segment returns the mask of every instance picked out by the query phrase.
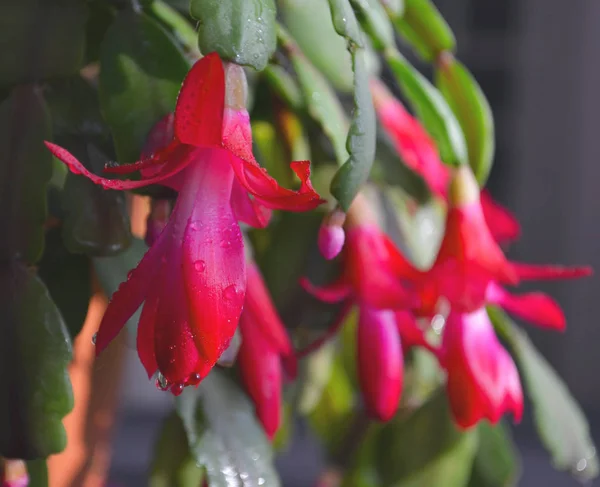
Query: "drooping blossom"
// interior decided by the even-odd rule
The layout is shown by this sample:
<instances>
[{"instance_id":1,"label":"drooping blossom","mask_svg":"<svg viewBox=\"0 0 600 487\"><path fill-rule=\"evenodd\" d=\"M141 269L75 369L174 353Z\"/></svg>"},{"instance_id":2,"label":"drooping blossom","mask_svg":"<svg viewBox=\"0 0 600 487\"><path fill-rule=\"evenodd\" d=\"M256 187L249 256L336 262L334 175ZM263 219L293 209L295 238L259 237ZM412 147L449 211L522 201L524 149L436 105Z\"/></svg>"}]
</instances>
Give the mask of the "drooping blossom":
<instances>
[{"instance_id":1,"label":"drooping blossom","mask_svg":"<svg viewBox=\"0 0 600 487\"><path fill-rule=\"evenodd\" d=\"M491 234L483 214L478 186L470 169L466 166L456 169L450 188L449 203L445 233L436 259L431 269L417 278L420 298L419 315L432 316L440 299L447 300L455 313L470 313L488 304L497 304L513 315L546 327L561 329L565 328L565 317L557 303L545 293L536 292L514 295L504 289L503 285L516 285L525 280L540 279L573 278L591 275L591 269L587 267L575 267L571 268L549 265L532 265L508 261Z\"/></svg>"},{"instance_id":2,"label":"drooping blossom","mask_svg":"<svg viewBox=\"0 0 600 487\"><path fill-rule=\"evenodd\" d=\"M346 215L340 208L336 208L324 218L319 230L318 239L318 244L321 254L328 260L335 258L341 251L345 242L345 233L343 227L345 221Z\"/></svg>"},{"instance_id":3,"label":"drooping blossom","mask_svg":"<svg viewBox=\"0 0 600 487\"><path fill-rule=\"evenodd\" d=\"M373 77L370 84L375 108L383 130L391 140L396 150L406 165L422 177L433 194L447 202L451 175L450 168L442 162L437 147L432 139L417 119L412 116L379 79ZM481 204L486 221L493 236L499 242L515 240L520 234L520 225L510 212L494 201L487 190L483 190L481 194Z\"/></svg>"},{"instance_id":4,"label":"drooping blossom","mask_svg":"<svg viewBox=\"0 0 600 487\"><path fill-rule=\"evenodd\" d=\"M498 340L485 308L481 308L469 313L451 311L444 327L442 347L439 354L440 362L447 372L447 382L446 387L450 406L455 422L462 428L472 427L484 418L495 425L506 412L511 412L516 422L521 420L523 409L523 394L517 368L512 358Z\"/></svg>"},{"instance_id":5,"label":"drooping blossom","mask_svg":"<svg viewBox=\"0 0 600 487\"><path fill-rule=\"evenodd\" d=\"M296 360L293 348L285 329L277 312L258 268L252 261L247 264L247 288L245 306L240 319L240 327L242 340L237 359L243 384L255 404L257 415L269 438L273 438L281 424L282 412L282 390L284 371L289 379L296 376Z\"/></svg>"},{"instance_id":6,"label":"drooping blossom","mask_svg":"<svg viewBox=\"0 0 600 487\"><path fill-rule=\"evenodd\" d=\"M405 277L405 271L411 267L388 236L380 229L365 197L360 193L351 206L346 222L346 245L343 252L342 271L340 278L328 286L316 287L303 278L302 283L307 291L322 301L334 303L346 300L357 305L359 309L357 344L358 376L366 408L372 417L385 422L393 416L399 404L403 381L403 351L416 344L431 349L413 315L405 310L416 305L413 294L402 282ZM343 319L338 319L338 324L342 323ZM330 334L337 330L331 329Z\"/></svg>"},{"instance_id":7,"label":"drooping blossom","mask_svg":"<svg viewBox=\"0 0 600 487\"><path fill-rule=\"evenodd\" d=\"M244 250L238 220L262 228L268 221L270 209L278 208L293 211L311 210L322 202L310 184L309 161L293 162L291 166L302 182L299 191L284 189L257 164L252 153L252 139L248 113L245 108L247 85L242 67L228 63L225 70L218 54L209 54L195 64L186 77L179 95L172 123L173 134L168 133L169 120L162 121L149 137L158 147L151 155L136 163L106 168L107 172L125 174L140 172L140 180L105 179L90 172L67 150L48 142L48 149L75 173L82 174L105 188L125 190L158 183L176 190L179 194L167 225L137 266L114 294L103 318L96 339L96 350L99 354L115 337L132 314L143 304L137 335L138 354L149 376L159 370L159 384L177 394L188 384L197 384L210 370L228 345L237 326L245 298L246 283Z\"/></svg>"}]
</instances>

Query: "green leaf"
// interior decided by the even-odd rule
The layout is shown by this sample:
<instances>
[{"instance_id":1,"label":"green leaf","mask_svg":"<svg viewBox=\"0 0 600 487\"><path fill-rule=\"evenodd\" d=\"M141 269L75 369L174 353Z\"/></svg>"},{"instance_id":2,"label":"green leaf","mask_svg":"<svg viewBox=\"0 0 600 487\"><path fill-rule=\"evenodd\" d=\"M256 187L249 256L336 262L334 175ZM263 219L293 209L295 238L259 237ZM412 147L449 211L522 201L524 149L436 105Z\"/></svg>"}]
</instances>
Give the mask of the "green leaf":
<instances>
[{"instance_id":1,"label":"green leaf","mask_svg":"<svg viewBox=\"0 0 600 487\"><path fill-rule=\"evenodd\" d=\"M276 27L275 22L276 10L274 0L191 0L191 15L199 21L198 32L198 42L201 52L208 53L216 51L224 60L251 67L259 71L264 69L276 48Z\"/></svg>"},{"instance_id":2,"label":"green leaf","mask_svg":"<svg viewBox=\"0 0 600 487\"><path fill-rule=\"evenodd\" d=\"M0 313L2 317L2 325L0 345L0 380L3 385L0 394L0 456L29 460L46 457L63 450L66 445L66 435L61 419L73 408L73 398L67 370L72 354L69 334L58 310L41 280L19 263L3 264L0 274Z\"/></svg>"},{"instance_id":3,"label":"green leaf","mask_svg":"<svg viewBox=\"0 0 600 487\"><path fill-rule=\"evenodd\" d=\"M468 152L469 163L481 186L484 186L492 166L495 145L494 134L494 124L492 112L488 102L478 83L465 67L458 61L449 56L439 63L436 75L436 84L448 102L459 122L465 136Z\"/></svg>"},{"instance_id":4,"label":"green leaf","mask_svg":"<svg viewBox=\"0 0 600 487\"><path fill-rule=\"evenodd\" d=\"M300 414L306 415L312 412L319 403L323 393L329 382L332 374L332 369L336 351L336 347L334 343L330 342L323 345L317 350L299 362L299 367L298 378L296 384L295 407Z\"/></svg>"},{"instance_id":5,"label":"green leaf","mask_svg":"<svg viewBox=\"0 0 600 487\"><path fill-rule=\"evenodd\" d=\"M28 263L35 263L42 255L44 243L44 233L43 226L47 216L46 199L46 186L52 175L52 156L42 142L51 138L50 120L46 106L38 88L33 85L23 85L14 89L11 94L0 106L0 176L0 227L4 236L0 239L0 259L11 259L16 256Z\"/></svg>"},{"instance_id":6,"label":"green leaf","mask_svg":"<svg viewBox=\"0 0 600 487\"><path fill-rule=\"evenodd\" d=\"M423 126L435 141L442 159L446 164L453 165L467 164L468 160L466 142L459 123L445 99L438 90L395 50L386 50L385 56L397 82Z\"/></svg>"},{"instance_id":7,"label":"green leaf","mask_svg":"<svg viewBox=\"0 0 600 487\"><path fill-rule=\"evenodd\" d=\"M509 429L504 422L494 426L486 422L480 422L477 427L478 435L478 447L468 487L508 487L516 485L519 475L520 467L519 454L513 442Z\"/></svg>"},{"instance_id":8,"label":"green leaf","mask_svg":"<svg viewBox=\"0 0 600 487\"><path fill-rule=\"evenodd\" d=\"M85 176L69 173L66 178L62 194L63 208L66 214L63 225L62 233L67 249L72 253L85 254L91 256L110 256L118 254L130 246L132 238L129 223L129 219L126 213L124 197L122 193L104 189L95 184ZM85 151L85 156L79 159L91 161L91 167L101 166L107 157L92 145L88 144Z\"/></svg>"},{"instance_id":9,"label":"green leaf","mask_svg":"<svg viewBox=\"0 0 600 487\"><path fill-rule=\"evenodd\" d=\"M193 59L198 59L201 55L197 43L197 34L194 28L186 18L174 8L162 0L154 0L150 7L150 13L164 25L176 38L182 45L188 55Z\"/></svg>"},{"instance_id":10,"label":"green leaf","mask_svg":"<svg viewBox=\"0 0 600 487\"><path fill-rule=\"evenodd\" d=\"M537 430L543 443L551 454L554 467L560 470L569 470L573 475L582 480L589 480L598 476L599 468L595 445L590 435L589 426L582 410L568 390L565 384L548 362L534 346L525 332L518 327L498 308L488 306L488 311L496 329L509 344L519 367L529 397L533 406L533 414Z\"/></svg>"},{"instance_id":11,"label":"green leaf","mask_svg":"<svg viewBox=\"0 0 600 487\"><path fill-rule=\"evenodd\" d=\"M393 27L385 10L379 0L350 0L356 11L359 20L364 29L375 44L375 48L379 50L395 46L394 32Z\"/></svg>"},{"instance_id":12,"label":"green leaf","mask_svg":"<svg viewBox=\"0 0 600 487\"><path fill-rule=\"evenodd\" d=\"M419 54L426 60L431 61L444 51L453 51L455 48L456 40L452 31L444 19L431 0L405 0L403 15L395 17L395 24L399 31L412 45Z\"/></svg>"},{"instance_id":13,"label":"green leaf","mask_svg":"<svg viewBox=\"0 0 600 487\"><path fill-rule=\"evenodd\" d=\"M452 421L444 390L440 389L421 407L405 418L397 417L385 425L379 434L375 457L377 470L382 478L384 486L408 487L428 487L442 485L446 487L463 487L468 481L477 443L475 431L460 432Z\"/></svg>"},{"instance_id":14,"label":"green leaf","mask_svg":"<svg viewBox=\"0 0 600 487\"><path fill-rule=\"evenodd\" d=\"M341 166L349 156L346 147L346 139L348 128L348 122L343 108L336 94L320 72L316 69L291 41L290 39L284 46L287 51L297 76L309 114L321 127L323 131L332 143L336 159Z\"/></svg>"},{"instance_id":15,"label":"green leaf","mask_svg":"<svg viewBox=\"0 0 600 487\"><path fill-rule=\"evenodd\" d=\"M165 420L155 447L149 482L149 487L178 487L199 486L203 485L204 471L196 463L190 452L187 441L186 433L181 420L178 415L174 412Z\"/></svg>"},{"instance_id":16,"label":"green leaf","mask_svg":"<svg viewBox=\"0 0 600 487\"><path fill-rule=\"evenodd\" d=\"M48 471L47 466L46 459L42 459L38 460L32 460L27 462L27 469L29 480L28 487L48 487L49 483L48 476Z\"/></svg>"},{"instance_id":17,"label":"green leaf","mask_svg":"<svg viewBox=\"0 0 600 487\"><path fill-rule=\"evenodd\" d=\"M146 244L140 239L134 238L129 248L123 252L113 257L94 257L93 264L100 284L106 295L110 297L118 288L121 283L127 280L128 273L136 267L144 255L147 250ZM137 326L139 319L140 309L125 323L130 337L135 338L137 334Z\"/></svg>"},{"instance_id":18,"label":"green leaf","mask_svg":"<svg viewBox=\"0 0 600 487\"><path fill-rule=\"evenodd\" d=\"M339 35L346 38L350 42L359 47L363 47L363 42L362 35L357 18L351 5L350 0L328 0L329 4L334 28Z\"/></svg>"},{"instance_id":19,"label":"green leaf","mask_svg":"<svg viewBox=\"0 0 600 487\"><path fill-rule=\"evenodd\" d=\"M375 112L369 86L369 81L364 58L364 51L356 49L353 54L354 80L354 113L352 123L349 130L346 145L349 155L348 159L336 174L331 184L331 193L338 201L343 209L347 211L360 188L367 181L375 157L376 139L376 127Z\"/></svg>"},{"instance_id":20,"label":"green leaf","mask_svg":"<svg viewBox=\"0 0 600 487\"><path fill-rule=\"evenodd\" d=\"M351 56L346 48L346 42L335 30L332 23L330 10L327 3L322 0L279 0L278 11L286 28L294 39L303 53L336 89L345 92L350 92L353 86L352 81L353 77Z\"/></svg>"},{"instance_id":21,"label":"green leaf","mask_svg":"<svg viewBox=\"0 0 600 487\"><path fill-rule=\"evenodd\" d=\"M0 66L0 86L31 82L43 79L68 75L77 71L81 64L84 52L85 29L87 17L86 1L82 0L4 0L2 4L2 14L0 18L0 50L3 54L2 62Z\"/></svg>"},{"instance_id":22,"label":"green leaf","mask_svg":"<svg viewBox=\"0 0 600 487\"><path fill-rule=\"evenodd\" d=\"M85 321L92 292L91 285L91 261L87 256L70 253L64 246L60 228L53 228L46 233L46 244L43 256L38 267L38 274L47 287L51 297L59 309L68 329L72 340L78 335Z\"/></svg>"},{"instance_id":23,"label":"green leaf","mask_svg":"<svg viewBox=\"0 0 600 487\"><path fill-rule=\"evenodd\" d=\"M280 485L277 473L272 463L273 455L271 447L254 415L253 407L243 392L220 371L214 368L209 375L200 385L198 389L188 388L176 399L176 406L187 434L189 445L196 462L206 468L208 482L211 487L227 487L231 485L246 486L262 485L276 487Z\"/></svg>"},{"instance_id":24,"label":"green leaf","mask_svg":"<svg viewBox=\"0 0 600 487\"><path fill-rule=\"evenodd\" d=\"M85 32L85 58L84 65L98 61L100 56L100 47L108 29L114 20L116 13L116 8L103 0L88 0L87 4L89 10L89 14L86 25Z\"/></svg>"},{"instance_id":25,"label":"green leaf","mask_svg":"<svg viewBox=\"0 0 600 487\"><path fill-rule=\"evenodd\" d=\"M139 14L129 11L122 11L108 30L101 48L101 69L99 83L100 103L104 117L112 131L117 158L121 163L137 161L139 157L149 131L164 116L173 111L178 93L189 66L183 53L165 30L156 22L144 14Z\"/></svg>"},{"instance_id":26,"label":"green leaf","mask_svg":"<svg viewBox=\"0 0 600 487\"><path fill-rule=\"evenodd\" d=\"M288 72L282 67L275 65L268 65L263 72L263 76L270 86L282 99L289 107L295 110L299 110L303 108L304 102L300 88L296 82Z\"/></svg>"}]
</instances>

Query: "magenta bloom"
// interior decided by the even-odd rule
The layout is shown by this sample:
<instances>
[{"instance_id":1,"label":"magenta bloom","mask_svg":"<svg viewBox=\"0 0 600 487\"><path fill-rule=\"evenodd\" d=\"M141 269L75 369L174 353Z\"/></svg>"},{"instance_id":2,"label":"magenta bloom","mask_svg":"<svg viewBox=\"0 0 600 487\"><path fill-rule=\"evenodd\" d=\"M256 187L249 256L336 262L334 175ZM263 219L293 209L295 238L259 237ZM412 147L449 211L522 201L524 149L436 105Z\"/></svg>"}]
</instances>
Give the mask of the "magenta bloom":
<instances>
[{"instance_id":1,"label":"magenta bloom","mask_svg":"<svg viewBox=\"0 0 600 487\"><path fill-rule=\"evenodd\" d=\"M149 376L159 370L173 394L179 394L185 385L198 383L210 370L229 343L236 329L245 299L246 282L244 250L238 220L257 227L266 226L271 208L302 211L314 208L322 202L310 184L309 161L295 162L291 164L302 183L298 191L285 190L259 166L252 155L252 140L248 114L245 108L245 79L241 66L227 65L227 76L217 54L209 54L195 64L186 77L179 95L173 121L174 134L151 134L151 143L166 142L150 156L136 163L106 168L107 172L126 174L140 171L141 179L137 181L110 180L92 174L71 154L61 147L46 142L47 147L74 172L83 174L99 185L112 189L130 189L158 183L178 190L179 196L167 225L129 277L113 295L99 328L96 341L97 353L101 352L119 332L129 317L144 303L138 329L137 345L140 358Z\"/></svg>"},{"instance_id":2,"label":"magenta bloom","mask_svg":"<svg viewBox=\"0 0 600 487\"><path fill-rule=\"evenodd\" d=\"M463 428L469 428L485 418L492 423L497 423L505 412L511 412L517 422L521 420L523 409L523 395L517 368L511 356L503 347L498 340L485 308L468 313L451 312L445 326L440 361L447 371L447 391L452 412L456 423Z\"/></svg>"},{"instance_id":3,"label":"magenta bloom","mask_svg":"<svg viewBox=\"0 0 600 487\"><path fill-rule=\"evenodd\" d=\"M273 304L259 270L254 263L249 263L247 270L247 289L245 307L240 319L240 327L242 335L242 342L238 355L242 380L247 391L255 404L257 415L270 439L274 437L280 425L282 414L282 399L283 371L292 379L296 374L296 360L291 342Z\"/></svg>"}]
</instances>

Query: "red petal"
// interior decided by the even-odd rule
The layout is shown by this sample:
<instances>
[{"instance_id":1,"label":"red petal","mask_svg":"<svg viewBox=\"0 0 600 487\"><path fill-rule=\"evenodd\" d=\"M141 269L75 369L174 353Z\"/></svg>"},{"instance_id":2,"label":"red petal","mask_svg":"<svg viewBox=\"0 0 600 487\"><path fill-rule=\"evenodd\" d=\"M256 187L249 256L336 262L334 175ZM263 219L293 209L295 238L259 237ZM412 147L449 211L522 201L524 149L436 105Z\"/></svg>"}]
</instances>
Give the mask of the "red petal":
<instances>
[{"instance_id":1,"label":"red petal","mask_svg":"<svg viewBox=\"0 0 600 487\"><path fill-rule=\"evenodd\" d=\"M510 241L517 239L521 232L520 224L514 216L505 208L493 200L488 190L482 190L480 196L481 205L485 220L492 235L497 242Z\"/></svg>"},{"instance_id":2,"label":"red petal","mask_svg":"<svg viewBox=\"0 0 600 487\"><path fill-rule=\"evenodd\" d=\"M564 330L566 326L566 319L558 303L549 296L540 292L535 292L518 295L513 295L494 283L491 283L488 287L486 297L489 302L500 306L510 313L527 321L538 324L542 326L558 330Z\"/></svg>"},{"instance_id":3,"label":"red petal","mask_svg":"<svg viewBox=\"0 0 600 487\"><path fill-rule=\"evenodd\" d=\"M210 146L217 147L221 146L225 90L225 82L223 66L219 56L215 53L210 53L195 63L189 72L184 81L178 97L175 113L175 135L181 143L197 146Z\"/></svg>"},{"instance_id":4,"label":"red petal","mask_svg":"<svg viewBox=\"0 0 600 487\"><path fill-rule=\"evenodd\" d=\"M136 181L111 180L96 175L91 172L69 152L63 148L49 142L44 142L53 155L65 163L74 174L83 174L93 182L107 189L124 190L138 188L157 183L166 184L166 179L169 178L182 170L194 159L195 153L192 148L177 144L160 153L155 161L141 161L130 165L138 167L138 169L157 165L160 169L152 176Z\"/></svg>"},{"instance_id":5,"label":"red petal","mask_svg":"<svg viewBox=\"0 0 600 487\"><path fill-rule=\"evenodd\" d=\"M234 180L233 185L231 199L231 205L236 219L255 228L265 228L268 224L273 211L265 207L256 200L250 197L245 189L240 184L237 180Z\"/></svg>"},{"instance_id":6,"label":"red petal","mask_svg":"<svg viewBox=\"0 0 600 487\"><path fill-rule=\"evenodd\" d=\"M151 287L145 301L137 329L137 349L140 360L146 371L150 379L158 369L155 351L155 336L154 332L159 302L159 296L162 289L161 280L156 280L154 286Z\"/></svg>"},{"instance_id":7,"label":"red petal","mask_svg":"<svg viewBox=\"0 0 600 487\"><path fill-rule=\"evenodd\" d=\"M255 263L249 263L246 270L247 274L247 282L245 308L244 312L251 316L256 328L255 332L260 332L263 336L270 344L273 349L283 356L289 355L293 353L293 348L285 328L274 306L263 279Z\"/></svg>"},{"instance_id":8,"label":"red petal","mask_svg":"<svg viewBox=\"0 0 600 487\"><path fill-rule=\"evenodd\" d=\"M319 287L320 286L314 286L307 278L303 277L300 280L301 286L310 294L320 300L327 303L338 303L349 297L352 291L352 290L349 284L342 275L338 280L328 285Z\"/></svg>"},{"instance_id":9,"label":"red petal","mask_svg":"<svg viewBox=\"0 0 600 487\"><path fill-rule=\"evenodd\" d=\"M520 279L527 280L542 280L565 279L570 279L590 276L593 272L592 267L571 267L552 265L537 265L513 262L510 262L511 265Z\"/></svg>"},{"instance_id":10,"label":"red petal","mask_svg":"<svg viewBox=\"0 0 600 487\"><path fill-rule=\"evenodd\" d=\"M439 351L429 343L425 337L425 333L418 325L414 314L409 311L404 310L395 312L395 317L404 350L407 350L414 346L419 346L427 349L437 355Z\"/></svg>"},{"instance_id":11,"label":"red petal","mask_svg":"<svg viewBox=\"0 0 600 487\"><path fill-rule=\"evenodd\" d=\"M392 418L396 411L399 403L403 380L403 361L402 348L394 314L391 310L379 311L361 305L358 326L357 353L359 380L367 411L378 420L387 421Z\"/></svg>"},{"instance_id":12,"label":"red petal","mask_svg":"<svg viewBox=\"0 0 600 487\"><path fill-rule=\"evenodd\" d=\"M167 233L163 232L156 242L146 253L136 268L130 272L127 280L120 284L119 288L113 294L100 324L95 343L96 347L96 355L100 354L118 334L126 322L136 311L145 299L158 269L159 264L168 244Z\"/></svg>"},{"instance_id":13,"label":"red petal","mask_svg":"<svg viewBox=\"0 0 600 487\"><path fill-rule=\"evenodd\" d=\"M281 395L282 383L281 365L279 355L270 345L269 341L264 337L251 317L244 313L240 320L240 326L242 333L242 344L238 356L238 360L242 380L247 391L255 403L257 415L261 422L269 438L273 438L279 427L281 421L282 399Z\"/></svg>"},{"instance_id":14,"label":"red petal","mask_svg":"<svg viewBox=\"0 0 600 487\"><path fill-rule=\"evenodd\" d=\"M246 283L244 250L241 231L232 211L230 203L233 172L223 159L227 154L225 150L213 149L207 151L206 160L192 170L180 194L182 208L192 204L191 214L182 211L177 223L185 229L182 238L183 275L192 327L197 346L203 358L213 365L229 344L236 328L243 307Z\"/></svg>"}]
</instances>

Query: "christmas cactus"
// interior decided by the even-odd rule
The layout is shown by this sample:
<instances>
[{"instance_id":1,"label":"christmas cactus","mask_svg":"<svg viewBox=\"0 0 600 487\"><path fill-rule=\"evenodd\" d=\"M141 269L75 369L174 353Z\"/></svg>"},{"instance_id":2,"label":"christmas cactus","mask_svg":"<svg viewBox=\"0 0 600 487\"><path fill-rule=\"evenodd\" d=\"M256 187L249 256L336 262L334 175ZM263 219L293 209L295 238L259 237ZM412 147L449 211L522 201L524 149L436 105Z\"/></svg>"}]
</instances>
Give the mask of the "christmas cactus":
<instances>
[{"instance_id":1,"label":"christmas cactus","mask_svg":"<svg viewBox=\"0 0 600 487\"><path fill-rule=\"evenodd\" d=\"M125 343L136 349L154 392L171 397L174 411L162 424L149 474L152 487L281 486L274 459L294 442L300 428L322 445L324 470L314 473L316 487L496 487L517 485L521 464L507 424L530 413L553 465L585 481L598 475L598 462L584 414L554 370L511 317L557 332L566 328L564 312L549 295L534 291L515 294L511 288L527 280L584 278L592 269L513 262L503 252L521 233L520 225L484 188L494 160L494 123L489 103L474 77L461 62L452 29L429 0L6 0L0 40L4 56L0 73L1 177L0 358L0 480L3 486L48 486L47 459L71 444L63 422L80 397L72 372L73 346L98 294L110 299L89 338L76 344L99 358ZM141 217L131 212L136 201L145 209ZM431 79L414 66L433 68Z\"/></svg>"}]
</instances>

